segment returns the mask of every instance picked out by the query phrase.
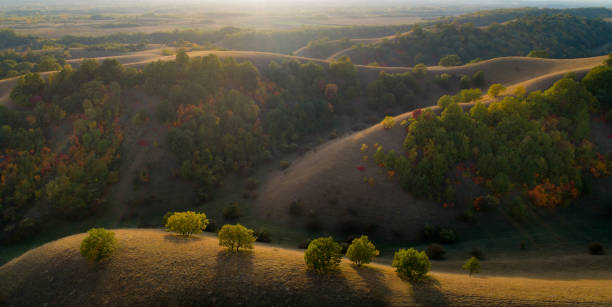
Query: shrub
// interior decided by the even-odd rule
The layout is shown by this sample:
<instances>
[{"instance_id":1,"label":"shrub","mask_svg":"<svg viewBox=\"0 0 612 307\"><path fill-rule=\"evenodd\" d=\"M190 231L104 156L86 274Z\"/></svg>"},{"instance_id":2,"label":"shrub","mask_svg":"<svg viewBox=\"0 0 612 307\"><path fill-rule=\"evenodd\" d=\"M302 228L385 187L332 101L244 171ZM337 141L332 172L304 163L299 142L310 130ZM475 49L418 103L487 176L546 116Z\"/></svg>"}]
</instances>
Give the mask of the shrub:
<instances>
[{"instance_id":1,"label":"shrub","mask_svg":"<svg viewBox=\"0 0 612 307\"><path fill-rule=\"evenodd\" d=\"M428 257L424 251L420 252L412 248L408 249L401 249L394 254L394 259L392 265L400 275L415 280L423 278L431 268L431 264Z\"/></svg>"},{"instance_id":2,"label":"shrub","mask_svg":"<svg viewBox=\"0 0 612 307\"><path fill-rule=\"evenodd\" d=\"M385 117L381 123L384 129L389 129L394 127L396 123L394 117L390 116L385 116Z\"/></svg>"},{"instance_id":3,"label":"shrub","mask_svg":"<svg viewBox=\"0 0 612 307\"><path fill-rule=\"evenodd\" d=\"M261 228L254 231L254 235L256 238L256 242L270 243L271 241L270 233L266 230Z\"/></svg>"},{"instance_id":4,"label":"shrub","mask_svg":"<svg viewBox=\"0 0 612 307\"><path fill-rule=\"evenodd\" d=\"M342 247L330 237L322 237L311 241L304 255L306 265L311 269L320 271L327 270L332 270L338 267L341 260L341 253Z\"/></svg>"},{"instance_id":5,"label":"shrub","mask_svg":"<svg viewBox=\"0 0 612 307\"><path fill-rule=\"evenodd\" d=\"M426 66L423 64L418 64L414 66L412 71L415 77L415 78L420 79L424 78L426 76L427 72L428 71Z\"/></svg>"},{"instance_id":6,"label":"shrub","mask_svg":"<svg viewBox=\"0 0 612 307\"><path fill-rule=\"evenodd\" d=\"M483 71L479 71L475 73L474 74L472 77L472 85L476 87L482 87L484 86L486 82L484 73Z\"/></svg>"},{"instance_id":7,"label":"shrub","mask_svg":"<svg viewBox=\"0 0 612 307\"><path fill-rule=\"evenodd\" d=\"M441 228L438 232L437 237L438 241L442 243L455 243L457 240L457 236L455 232L451 229L445 228Z\"/></svg>"},{"instance_id":8,"label":"shrub","mask_svg":"<svg viewBox=\"0 0 612 307\"><path fill-rule=\"evenodd\" d=\"M459 85L461 89L467 89L471 87L472 85L472 81L470 77L466 75L462 75L460 79L460 81Z\"/></svg>"},{"instance_id":9,"label":"shrub","mask_svg":"<svg viewBox=\"0 0 612 307\"><path fill-rule=\"evenodd\" d=\"M439 260L445 259L444 258L446 252L442 245L436 244L430 244L425 251L427 255L430 259Z\"/></svg>"},{"instance_id":10,"label":"shrub","mask_svg":"<svg viewBox=\"0 0 612 307\"><path fill-rule=\"evenodd\" d=\"M601 244L597 242L594 242L589 245L589 253L592 255L601 255L605 254L602 244Z\"/></svg>"},{"instance_id":11,"label":"shrub","mask_svg":"<svg viewBox=\"0 0 612 307\"><path fill-rule=\"evenodd\" d=\"M207 226L204 230L204 231L209 232L213 232L213 233L217 231L218 227L215 221L211 219L209 219L209 222Z\"/></svg>"},{"instance_id":12,"label":"shrub","mask_svg":"<svg viewBox=\"0 0 612 307\"><path fill-rule=\"evenodd\" d=\"M235 220L239 218L241 214L237 203L232 203L232 204L224 209L222 214L225 220Z\"/></svg>"},{"instance_id":13,"label":"shrub","mask_svg":"<svg viewBox=\"0 0 612 307\"><path fill-rule=\"evenodd\" d=\"M301 249L307 249L308 247L308 246L312 240L312 239L308 238L310 239L306 239L302 241L298 244L298 248Z\"/></svg>"},{"instance_id":14,"label":"shrub","mask_svg":"<svg viewBox=\"0 0 612 307\"><path fill-rule=\"evenodd\" d=\"M199 233L203 231L206 227L208 225L208 221L204 213L198 213L191 211L184 212L176 212L169 217L165 225L167 231L175 232L188 237L195 233Z\"/></svg>"},{"instance_id":15,"label":"shrub","mask_svg":"<svg viewBox=\"0 0 612 307\"><path fill-rule=\"evenodd\" d=\"M470 252L470 254L471 256L476 258L480 260L483 260L484 258L484 254L481 250L477 248L473 248Z\"/></svg>"},{"instance_id":16,"label":"shrub","mask_svg":"<svg viewBox=\"0 0 612 307\"><path fill-rule=\"evenodd\" d=\"M454 54L450 54L452 55L448 55L440 59L438 64L441 66L458 66L462 64L461 58L458 55Z\"/></svg>"},{"instance_id":17,"label":"shrub","mask_svg":"<svg viewBox=\"0 0 612 307\"><path fill-rule=\"evenodd\" d=\"M287 169L290 165L290 162L285 160L281 160L279 163L280 168L283 170Z\"/></svg>"},{"instance_id":18,"label":"shrub","mask_svg":"<svg viewBox=\"0 0 612 307\"><path fill-rule=\"evenodd\" d=\"M88 235L81 243L80 247L80 251L81 255L90 260L97 261L110 256L116 249L116 244L115 233L111 231L106 230L103 228L93 228L88 231Z\"/></svg>"},{"instance_id":19,"label":"shrub","mask_svg":"<svg viewBox=\"0 0 612 307\"><path fill-rule=\"evenodd\" d=\"M440 87L444 89L446 89L449 87L450 83L451 75L447 73L443 73L434 77L434 82Z\"/></svg>"},{"instance_id":20,"label":"shrub","mask_svg":"<svg viewBox=\"0 0 612 307\"><path fill-rule=\"evenodd\" d=\"M476 257L472 257L466 261L463 266L463 269L467 271L469 271L468 272L470 276L474 273L475 273L479 272L480 268L480 262L478 258Z\"/></svg>"},{"instance_id":21,"label":"shrub","mask_svg":"<svg viewBox=\"0 0 612 307\"><path fill-rule=\"evenodd\" d=\"M375 247L373 243L369 241L367 236L362 236L353 240L351 244L347 249L346 256L352 261L359 266L369 263L380 253Z\"/></svg>"},{"instance_id":22,"label":"shrub","mask_svg":"<svg viewBox=\"0 0 612 307\"><path fill-rule=\"evenodd\" d=\"M228 224L223 226L218 232L219 244L221 246L223 246L234 252L238 252L240 248L251 249L253 248L253 244L256 240L254 235L254 231L243 226L241 224L231 225Z\"/></svg>"},{"instance_id":23,"label":"shrub","mask_svg":"<svg viewBox=\"0 0 612 307\"><path fill-rule=\"evenodd\" d=\"M488 91L488 95L494 98L498 97L501 93L505 91L506 89L503 85L499 84L494 84L490 86Z\"/></svg>"}]
</instances>

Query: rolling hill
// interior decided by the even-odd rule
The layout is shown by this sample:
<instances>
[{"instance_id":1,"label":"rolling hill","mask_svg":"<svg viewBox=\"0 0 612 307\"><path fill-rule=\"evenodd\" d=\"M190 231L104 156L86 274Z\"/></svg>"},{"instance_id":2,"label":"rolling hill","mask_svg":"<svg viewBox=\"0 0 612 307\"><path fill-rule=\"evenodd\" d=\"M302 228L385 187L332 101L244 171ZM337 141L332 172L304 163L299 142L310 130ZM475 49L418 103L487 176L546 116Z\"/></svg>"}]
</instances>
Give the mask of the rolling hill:
<instances>
[{"instance_id":1,"label":"rolling hill","mask_svg":"<svg viewBox=\"0 0 612 307\"><path fill-rule=\"evenodd\" d=\"M400 279L390 266L383 264L372 264L359 269L343 259L339 271L332 273L316 273L306 269L301 251L285 249L257 243L254 250L235 254L227 252L218 246L216 238L209 235L197 235L190 240L161 231L152 230L115 230L118 241L118 250L110 259L97 263L88 262L78 253L79 245L85 234L69 236L32 250L0 267L0 303L4 305L121 306L145 305L149 306L186 305L245 306L312 306L316 305L389 306L427 306L442 305L465 306L560 306L580 304L594 306L612 303L612 284L608 283L612 272L610 256L587 256L571 255L553 259L502 260L483 263L483 274L472 277L458 271L461 263L452 261L434 262L429 278L422 282L411 282ZM572 268L579 263L582 269L558 270L567 267Z\"/></svg>"}]
</instances>

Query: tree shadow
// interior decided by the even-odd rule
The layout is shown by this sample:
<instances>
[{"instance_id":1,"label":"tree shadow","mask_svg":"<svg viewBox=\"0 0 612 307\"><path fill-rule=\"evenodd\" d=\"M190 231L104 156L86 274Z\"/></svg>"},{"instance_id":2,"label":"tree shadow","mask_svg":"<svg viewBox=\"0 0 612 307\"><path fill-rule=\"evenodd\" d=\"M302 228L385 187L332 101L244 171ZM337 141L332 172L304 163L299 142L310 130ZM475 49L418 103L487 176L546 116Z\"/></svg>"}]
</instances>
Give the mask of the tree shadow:
<instances>
[{"instance_id":1,"label":"tree shadow","mask_svg":"<svg viewBox=\"0 0 612 307\"><path fill-rule=\"evenodd\" d=\"M195 236L191 236L189 237L181 235L171 234L167 234L163 236L165 240L175 243L182 244L200 241L202 238Z\"/></svg>"},{"instance_id":2,"label":"tree shadow","mask_svg":"<svg viewBox=\"0 0 612 307\"><path fill-rule=\"evenodd\" d=\"M383 279L384 274L378 270L372 267L365 265L359 266L352 264L350 265L361 278L362 280L366 282L372 294L379 297L384 298L386 303L390 303L388 300L393 294L391 289L387 285Z\"/></svg>"},{"instance_id":3,"label":"tree shadow","mask_svg":"<svg viewBox=\"0 0 612 307\"><path fill-rule=\"evenodd\" d=\"M409 282L412 286L413 294L415 301L418 305L435 306L447 306L452 304L448 299L447 295L442 291L441 286L438 280L431 276L426 276L422 279L418 280L413 280L402 277L401 278Z\"/></svg>"},{"instance_id":4,"label":"tree shadow","mask_svg":"<svg viewBox=\"0 0 612 307\"><path fill-rule=\"evenodd\" d=\"M341 270L337 269L338 270L326 271L307 270L306 275L310 288L314 289L319 295L313 298L309 297L300 297L300 301L296 301L294 305L317 306L390 306L387 301L388 295L392 292L385 286L381 286L386 290L382 293L377 291L366 292L353 288ZM380 279L379 273L374 270L369 268L368 270L373 271L364 274L376 274L377 281L368 285L372 291L372 286L380 287L383 283ZM333 288L328 286L333 284Z\"/></svg>"}]
</instances>

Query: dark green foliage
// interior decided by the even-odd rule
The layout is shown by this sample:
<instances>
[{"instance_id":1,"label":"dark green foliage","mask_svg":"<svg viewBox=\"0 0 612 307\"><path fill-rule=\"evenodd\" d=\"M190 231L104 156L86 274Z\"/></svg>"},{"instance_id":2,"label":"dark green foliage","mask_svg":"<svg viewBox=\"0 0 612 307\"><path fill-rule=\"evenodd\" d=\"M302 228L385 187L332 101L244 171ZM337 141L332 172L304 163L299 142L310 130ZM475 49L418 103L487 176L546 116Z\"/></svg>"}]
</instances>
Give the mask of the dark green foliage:
<instances>
[{"instance_id":1,"label":"dark green foliage","mask_svg":"<svg viewBox=\"0 0 612 307\"><path fill-rule=\"evenodd\" d=\"M367 88L368 102L368 107L371 109L380 110L394 107L398 105L403 106L410 106L415 100L416 96L421 94L421 89L413 73L409 72L394 74L390 74L383 72L381 72L377 81L370 83Z\"/></svg>"},{"instance_id":2,"label":"dark green foliage","mask_svg":"<svg viewBox=\"0 0 612 307\"><path fill-rule=\"evenodd\" d=\"M460 79L460 81L459 85L461 89L467 89L471 87L472 85L472 81L470 77L466 75L462 75Z\"/></svg>"},{"instance_id":3,"label":"dark green foliage","mask_svg":"<svg viewBox=\"0 0 612 307\"><path fill-rule=\"evenodd\" d=\"M115 233L111 231L106 230L103 228L94 228L88 231L88 235L81 243L80 247L80 251L81 255L89 260L95 261L99 261L103 259L111 256L115 251L117 242L115 238Z\"/></svg>"},{"instance_id":4,"label":"dark green foliage","mask_svg":"<svg viewBox=\"0 0 612 307\"><path fill-rule=\"evenodd\" d=\"M527 55L527 57L544 58L548 58L550 57L550 53L549 50L531 50Z\"/></svg>"},{"instance_id":5,"label":"dark green foliage","mask_svg":"<svg viewBox=\"0 0 612 307\"><path fill-rule=\"evenodd\" d=\"M270 243L271 242L271 238L270 234L267 230L260 228L261 229L257 229L254 231L254 235L256 238L256 242Z\"/></svg>"},{"instance_id":6,"label":"dark green foliage","mask_svg":"<svg viewBox=\"0 0 612 307\"><path fill-rule=\"evenodd\" d=\"M172 212L170 211L165 214L164 215L162 219L162 226L166 227L165 226L170 216L171 216L176 212Z\"/></svg>"},{"instance_id":7,"label":"dark green foliage","mask_svg":"<svg viewBox=\"0 0 612 307\"><path fill-rule=\"evenodd\" d=\"M333 270L337 268L341 260L342 256L341 254L342 248L338 243L334 241L332 237L323 237L312 240L309 244L307 249L304 254L304 258L307 266L311 269L319 271Z\"/></svg>"},{"instance_id":8,"label":"dark green foliage","mask_svg":"<svg viewBox=\"0 0 612 307\"><path fill-rule=\"evenodd\" d=\"M237 203L233 203L227 207L223 210L223 216L225 220L237 220L241 215L241 213Z\"/></svg>"},{"instance_id":9,"label":"dark green foliage","mask_svg":"<svg viewBox=\"0 0 612 307\"><path fill-rule=\"evenodd\" d=\"M504 56L523 56L534 50L550 50L550 57L557 58L571 58L593 56L593 51L612 40L612 25L600 19L593 19L561 14L553 15L527 16L519 17L504 24L494 23L482 28L469 23L462 24L452 23L437 23L431 31L415 31L410 35L402 36L376 45L353 49L350 54L356 63L367 64L362 59L373 61L391 66L412 66L419 62L429 65L460 65L460 60L467 61L477 58L487 59Z\"/></svg>"},{"instance_id":10,"label":"dark green foliage","mask_svg":"<svg viewBox=\"0 0 612 307\"><path fill-rule=\"evenodd\" d=\"M440 260L444 259L446 252L442 245L436 244L432 244L427 247L425 251L427 255L430 259L436 260Z\"/></svg>"},{"instance_id":11,"label":"dark green foliage","mask_svg":"<svg viewBox=\"0 0 612 307\"><path fill-rule=\"evenodd\" d=\"M547 91L532 93L526 98L507 97L486 107L478 103L467 113L451 101L463 101L472 97L466 92L454 97L442 97L439 102L445 109L439 117L426 111L409 125L408 133L404 141L404 147L407 153L416 153L415 162L398 167L401 185L416 196L446 201L450 182L446 179L457 164L474 161L478 175L473 173L469 176L481 176L483 185L493 193L506 195L516 190L527 192L543 182L553 182L557 185L565 185L568 190L581 187L582 178L581 171L592 162L593 156L576 155L572 153L589 133L589 110L595 108L596 102L589 92L573 79L562 79ZM524 198L519 201L509 201L505 209L518 220L524 220L528 214ZM487 198L486 206L495 207L497 201ZM560 117L551 125L550 118ZM575 197L568 194L564 197ZM533 192L530 197L537 196Z\"/></svg>"},{"instance_id":12,"label":"dark green foliage","mask_svg":"<svg viewBox=\"0 0 612 307\"><path fill-rule=\"evenodd\" d=\"M450 55L448 55L441 58L439 61L438 65L443 66L460 66L462 63L461 59L458 55L454 54Z\"/></svg>"},{"instance_id":13,"label":"dark green foliage","mask_svg":"<svg viewBox=\"0 0 612 307\"><path fill-rule=\"evenodd\" d=\"M589 245L589 253L592 255L601 255L605 254L605 252L602 244L601 244L597 242L594 242Z\"/></svg>"},{"instance_id":14,"label":"dark green foliage","mask_svg":"<svg viewBox=\"0 0 612 307\"><path fill-rule=\"evenodd\" d=\"M11 99L20 104L24 106L32 106L31 98L36 95L40 96L46 85L45 81L41 78L39 74L35 73L27 73L27 74L19 78L17 85L12 91L10 95Z\"/></svg>"},{"instance_id":15,"label":"dark green foliage","mask_svg":"<svg viewBox=\"0 0 612 307\"><path fill-rule=\"evenodd\" d=\"M485 86L486 84L485 76L483 71L479 71L475 73L474 74L471 79L472 85L476 87L481 88Z\"/></svg>"},{"instance_id":16,"label":"dark green foliage","mask_svg":"<svg viewBox=\"0 0 612 307\"><path fill-rule=\"evenodd\" d=\"M444 89L448 89L452 75L445 73L441 73L443 74L437 75L434 78L434 82L440 87Z\"/></svg>"},{"instance_id":17,"label":"dark green foliage","mask_svg":"<svg viewBox=\"0 0 612 307\"><path fill-rule=\"evenodd\" d=\"M431 269L431 264L425 252L423 251L419 252L412 248L408 249L401 249L394 254L394 259L392 265L401 276L411 279L415 280L422 279L427 273Z\"/></svg>"},{"instance_id":18,"label":"dark green foliage","mask_svg":"<svg viewBox=\"0 0 612 307\"><path fill-rule=\"evenodd\" d=\"M612 109L612 67L608 66L599 66L594 68L583 78L582 82L587 89L595 96L602 105Z\"/></svg>"}]
</instances>

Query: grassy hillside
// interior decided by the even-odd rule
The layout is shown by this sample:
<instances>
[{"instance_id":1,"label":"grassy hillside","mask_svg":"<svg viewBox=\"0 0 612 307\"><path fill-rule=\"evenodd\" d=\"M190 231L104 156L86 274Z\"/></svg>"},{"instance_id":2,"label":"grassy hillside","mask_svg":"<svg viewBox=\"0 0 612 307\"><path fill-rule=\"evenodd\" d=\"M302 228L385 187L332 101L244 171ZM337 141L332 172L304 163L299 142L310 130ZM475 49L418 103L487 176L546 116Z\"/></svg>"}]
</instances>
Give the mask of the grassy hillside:
<instances>
[{"instance_id":1,"label":"grassy hillside","mask_svg":"<svg viewBox=\"0 0 612 307\"><path fill-rule=\"evenodd\" d=\"M164 306L168 305L265 306L275 305L288 306L341 305L364 306L450 305L459 306L552 306L583 303L590 305L606 304L612 301L612 286L608 281L612 270L610 256L568 256L554 259L536 259L520 262L509 260L483 262L483 273L472 277L457 270L461 262L435 262L429 278L423 282L410 282L403 280L387 265L373 264L359 269L343 259L339 271L331 273L317 273L306 270L301 251L284 249L272 246L257 244L252 252L229 253L219 247L215 237L200 234L191 239L177 237L159 230L115 230L119 246L117 252L109 259L97 264L86 261L77 251L84 234L67 237L35 249L0 267L0 303L8 305L61 305L65 306L100 305L124 306L141 305ZM558 269L580 265L582 269L562 270L557 274Z\"/></svg>"}]
</instances>

